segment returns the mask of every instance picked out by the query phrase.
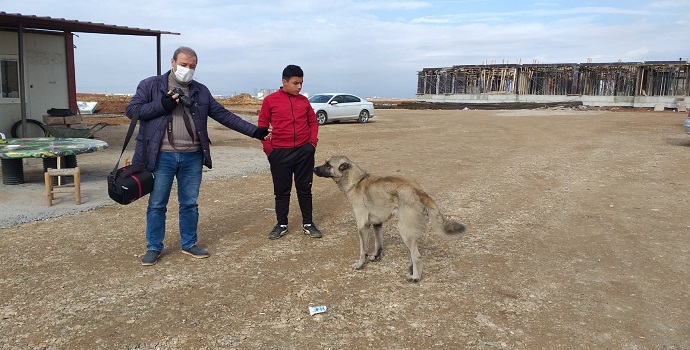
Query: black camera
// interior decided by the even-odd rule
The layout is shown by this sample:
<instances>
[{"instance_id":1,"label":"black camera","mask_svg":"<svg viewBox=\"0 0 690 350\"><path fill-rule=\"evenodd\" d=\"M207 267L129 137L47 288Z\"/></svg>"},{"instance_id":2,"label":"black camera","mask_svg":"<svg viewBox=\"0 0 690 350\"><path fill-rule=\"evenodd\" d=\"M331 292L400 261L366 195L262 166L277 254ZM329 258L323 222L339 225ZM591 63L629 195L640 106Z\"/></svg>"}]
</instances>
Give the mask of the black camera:
<instances>
[{"instance_id":1,"label":"black camera","mask_svg":"<svg viewBox=\"0 0 690 350\"><path fill-rule=\"evenodd\" d=\"M172 90L172 95L177 94L178 94L179 98L179 100L184 107L189 108L194 104L194 100L188 96L186 96L184 92L181 88L175 86Z\"/></svg>"}]
</instances>

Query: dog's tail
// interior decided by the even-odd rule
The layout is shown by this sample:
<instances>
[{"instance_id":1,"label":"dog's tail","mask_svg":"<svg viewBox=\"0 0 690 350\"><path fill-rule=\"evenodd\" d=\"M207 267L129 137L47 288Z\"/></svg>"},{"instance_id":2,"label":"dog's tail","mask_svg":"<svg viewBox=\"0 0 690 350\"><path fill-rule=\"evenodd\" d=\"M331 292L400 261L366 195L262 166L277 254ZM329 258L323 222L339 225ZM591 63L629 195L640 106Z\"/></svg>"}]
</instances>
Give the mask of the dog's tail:
<instances>
[{"instance_id":1,"label":"dog's tail","mask_svg":"<svg viewBox=\"0 0 690 350\"><path fill-rule=\"evenodd\" d=\"M438 207L431 197L422 191L419 195L421 201L427 209L429 220L436 231L441 232L447 235L453 235L462 233L466 231L466 227L461 223L454 220L450 219L443 215Z\"/></svg>"}]
</instances>

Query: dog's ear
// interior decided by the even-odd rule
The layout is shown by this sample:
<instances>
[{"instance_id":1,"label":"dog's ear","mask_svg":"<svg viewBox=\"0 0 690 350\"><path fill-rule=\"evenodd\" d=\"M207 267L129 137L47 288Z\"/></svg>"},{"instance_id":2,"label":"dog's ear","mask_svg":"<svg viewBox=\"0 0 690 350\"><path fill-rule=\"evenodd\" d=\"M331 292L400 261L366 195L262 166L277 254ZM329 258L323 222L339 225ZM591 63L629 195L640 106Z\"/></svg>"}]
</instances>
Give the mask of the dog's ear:
<instances>
[{"instance_id":1,"label":"dog's ear","mask_svg":"<svg viewBox=\"0 0 690 350\"><path fill-rule=\"evenodd\" d=\"M342 172L350 168L351 167L349 163L345 162L341 164L340 164L338 168L340 172L341 171Z\"/></svg>"}]
</instances>

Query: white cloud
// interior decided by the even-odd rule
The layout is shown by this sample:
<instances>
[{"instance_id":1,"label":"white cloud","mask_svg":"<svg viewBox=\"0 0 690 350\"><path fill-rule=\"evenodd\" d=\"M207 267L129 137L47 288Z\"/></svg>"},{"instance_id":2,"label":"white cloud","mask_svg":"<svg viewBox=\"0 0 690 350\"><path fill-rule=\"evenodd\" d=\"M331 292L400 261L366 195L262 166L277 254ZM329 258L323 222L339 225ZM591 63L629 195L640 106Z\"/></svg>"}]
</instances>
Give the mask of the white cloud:
<instances>
[{"instance_id":1,"label":"white cloud","mask_svg":"<svg viewBox=\"0 0 690 350\"><path fill-rule=\"evenodd\" d=\"M371 1L367 2L354 3L354 8L361 10L391 10L395 9L410 10L414 10L431 7L433 5L429 2L417 1Z\"/></svg>"},{"instance_id":2,"label":"white cloud","mask_svg":"<svg viewBox=\"0 0 690 350\"><path fill-rule=\"evenodd\" d=\"M685 7L690 6L690 0L675 0L671 1L663 1L651 2L648 6L648 7L653 8L666 8Z\"/></svg>"}]
</instances>

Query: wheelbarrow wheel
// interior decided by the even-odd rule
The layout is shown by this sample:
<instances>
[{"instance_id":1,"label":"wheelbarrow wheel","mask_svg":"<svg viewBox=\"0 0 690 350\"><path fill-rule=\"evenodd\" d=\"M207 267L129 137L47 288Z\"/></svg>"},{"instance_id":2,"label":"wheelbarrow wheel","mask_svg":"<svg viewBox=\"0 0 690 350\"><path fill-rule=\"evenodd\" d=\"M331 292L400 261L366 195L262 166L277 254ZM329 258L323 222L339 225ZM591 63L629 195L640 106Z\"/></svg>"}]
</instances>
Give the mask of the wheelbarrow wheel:
<instances>
[{"instance_id":1,"label":"wheelbarrow wheel","mask_svg":"<svg viewBox=\"0 0 690 350\"><path fill-rule=\"evenodd\" d=\"M43 123L37 120L31 119L26 119L26 134L23 133L22 128L22 122L21 120L14 123L11 129L11 136L14 138L44 137L46 136L46 129Z\"/></svg>"}]
</instances>

